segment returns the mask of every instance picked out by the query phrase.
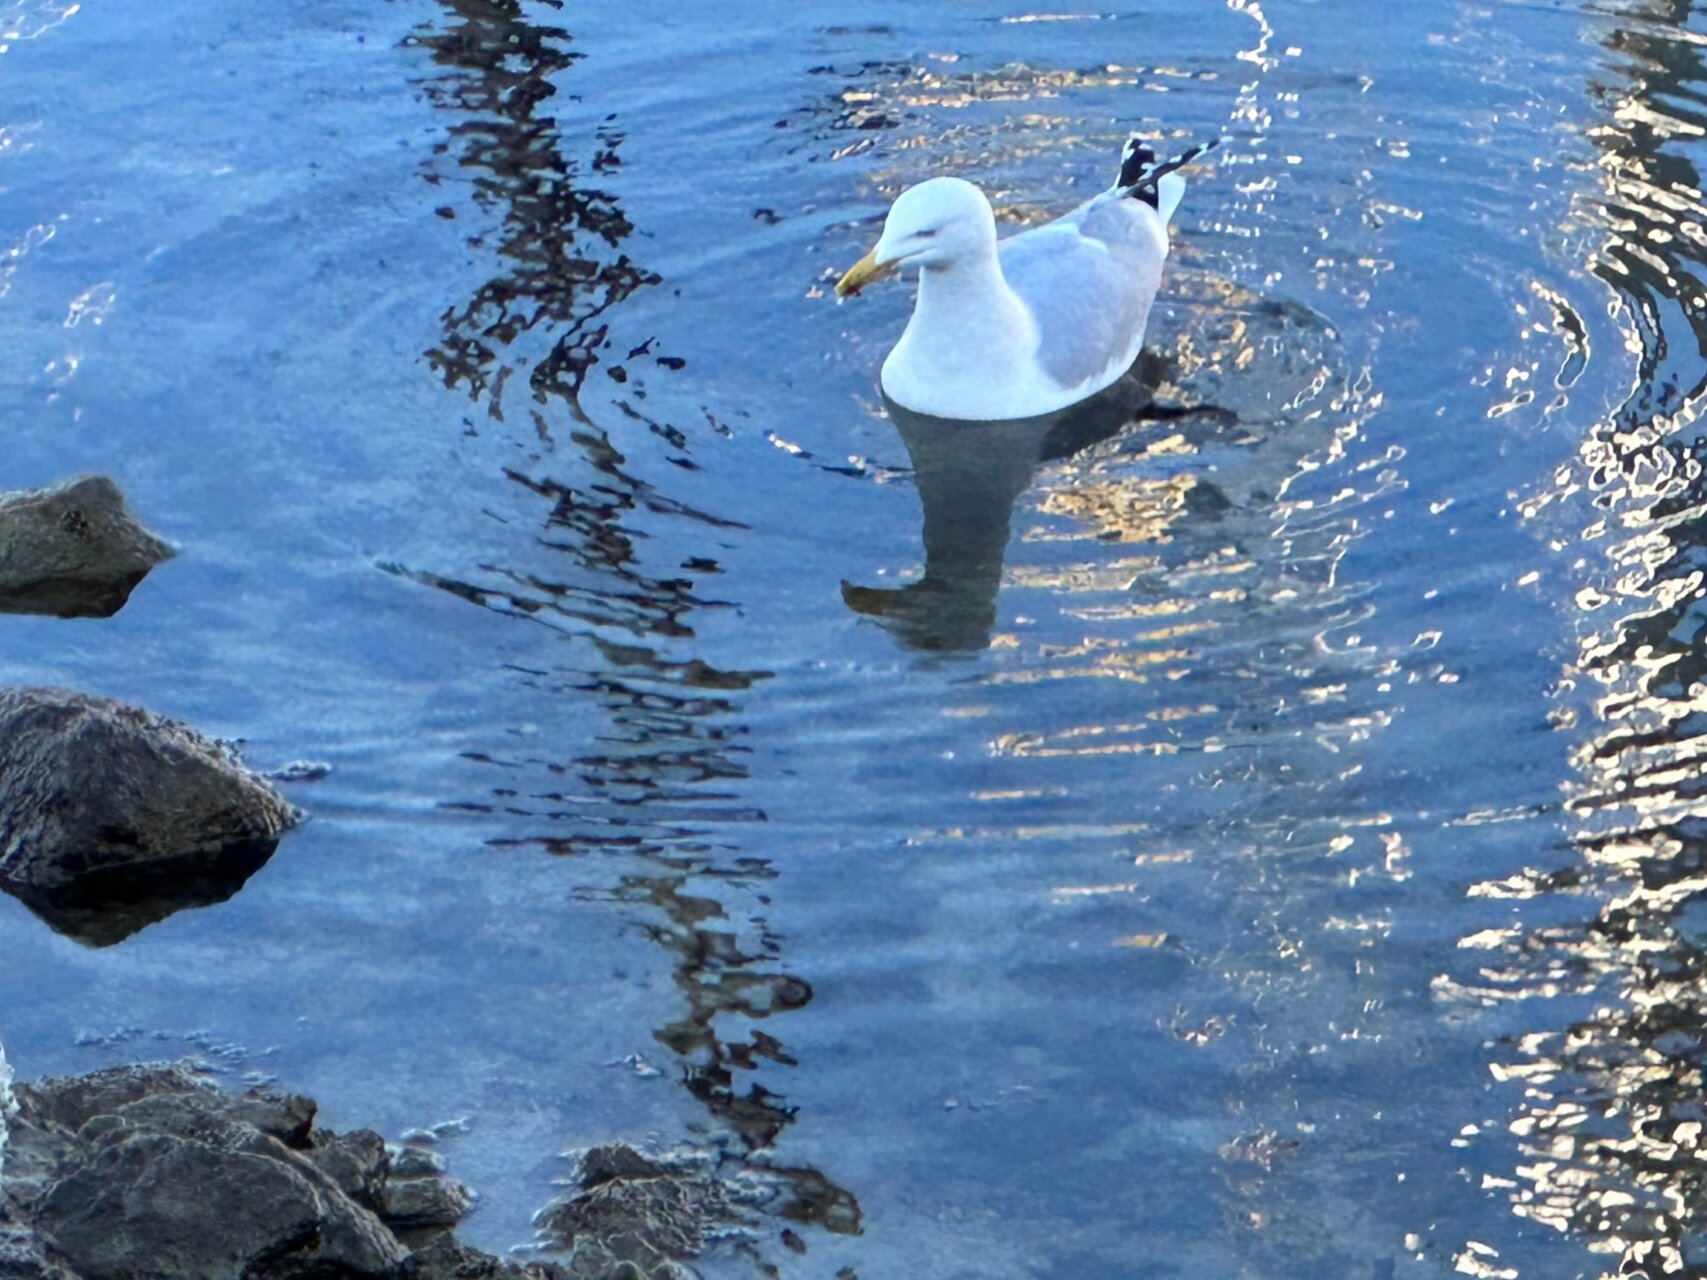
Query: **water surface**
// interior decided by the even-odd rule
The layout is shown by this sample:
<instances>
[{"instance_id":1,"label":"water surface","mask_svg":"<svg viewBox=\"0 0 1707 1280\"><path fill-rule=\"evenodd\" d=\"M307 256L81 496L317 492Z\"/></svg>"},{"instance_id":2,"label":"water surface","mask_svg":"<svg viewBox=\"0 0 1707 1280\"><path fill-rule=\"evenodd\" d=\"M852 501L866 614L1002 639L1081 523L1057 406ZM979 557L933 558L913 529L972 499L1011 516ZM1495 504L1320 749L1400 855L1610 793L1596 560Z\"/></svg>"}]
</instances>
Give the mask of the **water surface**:
<instances>
[{"instance_id":1,"label":"water surface","mask_svg":"<svg viewBox=\"0 0 1707 1280\"><path fill-rule=\"evenodd\" d=\"M134 700L244 741L256 766L323 760L332 773L289 791L314 817L235 898L90 950L0 900L6 1053L24 1076L182 1054L318 1096L330 1125L404 1129L468 1117L443 1148L483 1200L464 1234L494 1250L524 1243L574 1148L611 1138L694 1152L763 1201L752 1227L699 1260L703 1274L966 1278L1671 1274L1707 1263L1700 1237L1703 882L1697 775L1701 626L1701 18L1683 4L1172 1L1090 14L876 1L694 13L660 3L314 2L282 16L232 1L79 7L22 0L3 10L0 263L5 488L105 470L182 550L110 621L5 620L2 675ZM1051 438L896 421L874 380L909 306L904 286L836 307L828 289L905 184L945 171L979 180L1011 225L1052 216L1106 182L1130 129L1168 145L1227 135L1188 193L1143 375L1116 414Z\"/></svg>"}]
</instances>

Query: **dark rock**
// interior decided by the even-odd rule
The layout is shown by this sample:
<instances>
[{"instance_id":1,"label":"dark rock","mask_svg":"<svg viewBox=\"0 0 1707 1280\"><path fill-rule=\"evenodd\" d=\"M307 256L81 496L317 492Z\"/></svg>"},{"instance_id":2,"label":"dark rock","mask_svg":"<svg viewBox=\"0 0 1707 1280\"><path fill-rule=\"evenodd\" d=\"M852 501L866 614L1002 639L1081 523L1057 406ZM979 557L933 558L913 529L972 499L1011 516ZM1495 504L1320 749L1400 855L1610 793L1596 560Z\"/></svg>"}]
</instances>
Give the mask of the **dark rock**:
<instances>
[{"instance_id":1,"label":"dark rock","mask_svg":"<svg viewBox=\"0 0 1707 1280\"><path fill-rule=\"evenodd\" d=\"M103 477L86 477L47 490L0 493L0 612L42 614L64 617L108 617L123 607L134 587L158 564L172 557L173 549L140 525L131 514L117 485Z\"/></svg>"},{"instance_id":2,"label":"dark rock","mask_svg":"<svg viewBox=\"0 0 1707 1280\"><path fill-rule=\"evenodd\" d=\"M86 1280L221 1280L260 1274L280 1276L322 1274L382 1277L402 1262L406 1251L373 1215L350 1202L307 1162L294 1159L282 1144L246 1126L232 1125L227 1132L193 1139L143 1131L113 1135L90 1154L86 1163L55 1184L35 1207L35 1222Z\"/></svg>"},{"instance_id":3,"label":"dark rock","mask_svg":"<svg viewBox=\"0 0 1707 1280\"><path fill-rule=\"evenodd\" d=\"M13 1113L5 1119L5 1165L0 1171L0 1280L478 1280L569 1280L569 1274L547 1264L517 1267L461 1245L446 1234L413 1256L399 1234L450 1225L466 1210L472 1197L462 1185L442 1175L442 1160L427 1151L400 1163L410 1177L396 1178L384 1141L370 1130L341 1134L312 1128L316 1104L302 1096L271 1091L225 1092L183 1065L154 1064L110 1069L79 1078L41 1080L13 1088Z\"/></svg>"},{"instance_id":4,"label":"dark rock","mask_svg":"<svg viewBox=\"0 0 1707 1280\"><path fill-rule=\"evenodd\" d=\"M387 1177L380 1191L380 1216L394 1229L405 1231L427 1227L452 1225L465 1215L472 1203L472 1195L462 1184L451 1179L434 1175L410 1178Z\"/></svg>"},{"instance_id":5,"label":"dark rock","mask_svg":"<svg viewBox=\"0 0 1707 1280\"><path fill-rule=\"evenodd\" d=\"M385 1144L379 1135L370 1130L358 1130L342 1135L326 1131L315 1131L304 1154L348 1196L357 1203L375 1212L380 1209L380 1192L388 1172L388 1159Z\"/></svg>"},{"instance_id":6,"label":"dark rock","mask_svg":"<svg viewBox=\"0 0 1707 1280\"><path fill-rule=\"evenodd\" d=\"M114 1068L72 1080L46 1080L15 1087L0 1212L33 1232L81 1280L234 1280L238 1277L390 1277L408 1252L373 1213L351 1200L326 1173L275 1135L304 1140L314 1104L305 1098L259 1091L228 1095L180 1065Z\"/></svg>"},{"instance_id":7,"label":"dark rock","mask_svg":"<svg viewBox=\"0 0 1707 1280\"><path fill-rule=\"evenodd\" d=\"M79 1280L76 1276L57 1261L48 1247L35 1232L20 1228L0 1224L0 1280Z\"/></svg>"},{"instance_id":8,"label":"dark rock","mask_svg":"<svg viewBox=\"0 0 1707 1280\"><path fill-rule=\"evenodd\" d=\"M75 1131L82 1142L94 1142L116 1124L147 1128L191 1138L232 1123L248 1124L291 1147L305 1145L315 1111L315 1103L304 1097L255 1088L241 1095L216 1094L218 1106L210 1102L207 1082L183 1066L119 1068L76 1079L51 1105L56 1120ZM39 1092L26 1085L19 1088L24 1097L37 1098Z\"/></svg>"},{"instance_id":9,"label":"dark rock","mask_svg":"<svg viewBox=\"0 0 1707 1280\"><path fill-rule=\"evenodd\" d=\"M389 1160L389 1173L391 1177L403 1179L438 1176L446 1170L445 1158L435 1152L414 1146L404 1146L392 1153Z\"/></svg>"},{"instance_id":10,"label":"dark rock","mask_svg":"<svg viewBox=\"0 0 1707 1280\"><path fill-rule=\"evenodd\" d=\"M589 1189L604 1182L620 1178L644 1178L664 1176L666 1170L624 1143L610 1143L591 1148L581 1156L578 1166L579 1179L583 1187Z\"/></svg>"},{"instance_id":11,"label":"dark rock","mask_svg":"<svg viewBox=\"0 0 1707 1280\"><path fill-rule=\"evenodd\" d=\"M307 1147L317 1107L313 1100L301 1095L281 1093L269 1089L253 1088L230 1100L229 1109L233 1118L253 1125L262 1132L294 1148ZM377 1135L367 1134L376 1139Z\"/></svg>"},{"instance_id":12,"label":"dark rock","mask_svg":"<svg viewBox=\"0 0 1707 1280\"><path fill-rule=\"evenodd\" d=\"M180 909L225 900L265 863L298 815L272 788L244 769L230 749L177 722L103 699L56 690L0 688L0 888L19 898L54 929L94 945L109 945Z\"/></svg>"},{"instance_id":13,"label":"dark rock","mask_svg":"<svg viewBox=\"0 0 1707 1280\"><path fill-rule=\"evenodd\" d=\"M403 1265L402 1280L507 1280L523 1274L520 1270L491 1256L463 1245L447 1233L436 1238L432 1243L410 1255Z\"/></svg>"},{"instance_id":14,"label":"dark rock","mask_svg":"<svg viewBox=\"0 0 1707 1280\"><path fill-rule=\"evenodd\" d=\"M47 1123L75 1132L99 1116L110 1115L131 1104L150 1097L204 1093L208 1088L206 1080L181 1064L150 1064L109 1069L78 1077L46 1080L15 1085L15 1097L20 1108L38 1123Z\"/></svg>"},{"instance_id":15,"label":"dark rock","mask_svg":"<svg viewBox=\"0 0 1707 1280\"><path fill-rule=\"evenodd\" d=\"M623 1144L611 1144L590 1150L580 1161L581 1190L546 1207L535 1219L542 1238L555 1247L574 1248L577 1262L598 1260L604 1268L590 1273L604 1280L625 1274L618 1269L628 1263L646 1277L653 1277L673 1259L694 1258L704 1249L706 1226L730 1221L729 1206L720 1186L713 1181L677 1175Z\"/></svg>"},{"instance_id":16,"label":"dark rock","mask_svg":"<svg viewBox=\"0 0 1707 1280\"><path fill-rule=\"evenodd\" d=\"M501 1260L462 1244L447 1232L412 1254L403 1265L399 1280L579 1280L572 1273L553 1263L535 1263L524 1265Z\"/></svg>"},{"instance_id":17,"label":"dark rock","mask_svg":"<svg viewBox=\"0 0 1707 1280\"><path fill-rule=\"evenodd\" d=\"M604 1179L559 1208L560 1236L575 1249L567 1263L522 1264L489 1256L432 1227L448 1224L468 1208L470 1193L444 1174L436 1153L409 1148L391 1155L378 1135L364 1129L343 1135L313 1128L314 1102L298 1095L259 1090L229 1094L183 1065L149 1064L15 1086L9 1113L0 1088L0 1280L692 1280L668 1255L689 1256L703 1244L702 1225L727 1207L713 1182L675 1175L626 1146L595 1148L582 1163L583 1174Z\"/></svg>"}]
</instances>

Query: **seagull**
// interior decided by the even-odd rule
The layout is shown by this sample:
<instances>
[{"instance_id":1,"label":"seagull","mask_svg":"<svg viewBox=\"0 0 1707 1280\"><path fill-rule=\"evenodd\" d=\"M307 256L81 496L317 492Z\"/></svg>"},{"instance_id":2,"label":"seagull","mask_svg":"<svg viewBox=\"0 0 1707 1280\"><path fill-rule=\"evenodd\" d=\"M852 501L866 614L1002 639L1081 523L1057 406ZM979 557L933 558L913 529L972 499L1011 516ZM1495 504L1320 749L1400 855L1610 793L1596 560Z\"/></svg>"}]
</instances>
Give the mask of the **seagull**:
<instances>
[{"instance_id":1,"label":"seagull","mask_svg":"<svg viewBox=\"0 0 1707 1280\"><path fill-rule=\"evenodd\" d=\"M894 201L877 244L836 282L838 298L856 295L866 284L907 266L921 268L913 317L881 368L881 388L891 400L919 414L961 420L1004 420L1047 414L1072 405L1114 383L1136 360L1169 248L1168 224L1186 189L1178 170L1219 143L1219 138L1159 164L1136 134L1127 141L1116 183L1064 216L998 242L992 207L980 188L960 178L937 177L908 188Z\"/></svg>"}]
</instances>

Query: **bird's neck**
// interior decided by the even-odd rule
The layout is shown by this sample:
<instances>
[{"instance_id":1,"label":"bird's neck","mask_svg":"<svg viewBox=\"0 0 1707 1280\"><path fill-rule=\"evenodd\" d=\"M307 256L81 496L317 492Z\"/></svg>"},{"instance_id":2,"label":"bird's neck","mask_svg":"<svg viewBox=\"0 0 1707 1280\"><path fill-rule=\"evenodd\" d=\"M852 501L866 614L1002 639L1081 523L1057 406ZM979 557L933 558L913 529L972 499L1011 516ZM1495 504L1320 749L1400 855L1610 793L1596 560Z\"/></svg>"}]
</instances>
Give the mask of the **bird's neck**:
<instances>
[{"instance_id":1,"label":"bird's neck","mask_svg":"<svg viewBox=\"0 0 1707 1280\"><path fill-rule=\"evenodd\" d=\"M1006 283L993 242L975 254L950 263L926 267L921 271L916 306L903 341L942 344L943 350L931 352L934 363L955 366L967 362L986 367L1027 358L1036 344L1035 326L1028 310Z\"/></svg>"}]
</instances>

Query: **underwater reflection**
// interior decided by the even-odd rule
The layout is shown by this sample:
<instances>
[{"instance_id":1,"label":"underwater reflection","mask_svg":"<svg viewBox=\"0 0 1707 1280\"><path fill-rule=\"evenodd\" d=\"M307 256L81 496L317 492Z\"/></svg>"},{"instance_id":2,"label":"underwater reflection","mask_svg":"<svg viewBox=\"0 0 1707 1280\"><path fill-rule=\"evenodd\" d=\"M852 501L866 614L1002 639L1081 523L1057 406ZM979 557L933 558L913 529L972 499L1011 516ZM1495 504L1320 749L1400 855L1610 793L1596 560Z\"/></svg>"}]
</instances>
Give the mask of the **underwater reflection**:
<instances>
[{"instance_id":1,"label":"underwater reflection","mask_svg":"<svg viewBox=\"0 0 1707 1280\"><path fill-rule=\"evenodd\" d=\"M885 398L886 409L909 454L922 509L923 569L919 579L899 587L875 587L842 582L842 599L851 610L879 620L907 648L931 652L977 651L991 643L1015 500L1028 489L1040 464L1068 459L1138 423L1214 411L1203 409L1184 410L1158 405L1153 397L1165 374L1161 358L1147 351L1123 378L1090 398L1051 414L1003 421L965 421L920 415Z\"/></svg>"},{"instance_id":2,"label":"underwater reflection","mask_svg":"<svg viewBox=\"0 0 1707 1280\"><path fill-rule=\"evenodd\" d=\"M626 876L616 894L616 900L653 905L664 919L648 929L652 939L673 955L675 980L686 997L686 1013L657 1031L656 1039L683 1062L687 1090L728 1128L736 1158L773 1190L767 1209L786 1220L817 1225L839 1234L860 1234L862 1212L854 1196L811 1169L781 1167L763 1156L796 1117L786 1099L756 1082L741 1083L765 1062L792 1068L798 1065L781 1040L755 1026L744 1040L718 1031L717 1022L735 1017L751 1025L807 1006L814 994L809 982L775 968L782 958L781 940L762 917L754 920L755 937L743 944L722 903L713 896L684 892L690 882L678 869L659 867L657 872ZM763 882L776 876L769 862L747 858L738 878Z\"/></svg>"},{"instance_id":3,"label":"underwater reflection","mask_svg":"<svg viewBox=\"0 0 1707 1280\"><path fill-rule=\"evenodd\" d=\"M454 570L396 567L398 574L509 618L544 624L558 632L574 657L506 667L513 682L556 726L518 750L514 733L463 758L497 775L482 794L444 807L491 816L490 846L563 856L581 903L607 902L642 920L646 935L667 955L682 1008L653 1033L676 1058L678 1080L710 1117L709 1133L680 1139L711 1150L718 1176L769 1189L763 1207L792 1251L807 1245L779 1223L814 1223L836 1233L858 1233L861 1217L857 1200L816 1170L774 1163L772 1149L796 1115L786 1099L753 1079L761 1068L796 1065L781 1039L756 1025L807 1004L812 986L787 972L780 939L767 920L772 864L742 852L733 832L767 818L741 794L748 775L741 697L769 672L719 669L691 651L696 613L728 606L696 585L722 571L710 554L659 561L658 524L670 521L720 538L745 526L675 500L645 475L651 458L636 444L621 451L599 418L616 414L624 440L655 443L672 465L691 470L684 433L645 412L644 370L680 367L649 340L621 334L620 305L636 291L662 282L621 249L635 229L603 181L620 168L623 133L611 115L578 140L548 112L560 77L578 61L565 28L532 21L520 0L442 0L445 22L418 28L406 43L427 51L438 70L424 92L455 119L424 178L436 186L467 186L469 203L440 209L447 219L485 213L497 223L468 241L494 251L495 274L441 316L442 338L425 356L447 387L486 407L487 432L507 429L505 391L526 379L529 462L501 468L515 495L517 540L499 559ZM739 1245L765 1275L780 1274L752 1238ZM596 366L610 375L597 400L587 387Z\"/></svg>"},{"instance_id":4,"label":"underwater reflection","mask_svg":"<svg viewBox=\"0 0 1707 1280\"><path fill-rule=\"evenodd\" d=\"M634 230L613 196L587 181L586 169L597 175L617 170L622 134L608 123L595 137L595 154L584 163L570 156L547 106L557 93L553 79L578 61L565 28L531 21L521 0L441 0L452 24L419 27L404 43L426 50L445 73L422 84L433 105L465 116L436 151L454 155L454 171L426 170L429 183L467 182L478 207L501 214L498 230L470 238L475 247L491 239L506 268L442 316L445 340L426 354L449 388L465 386L472 400L485 400L491 417L502 421L505 384L524 367L536 406L557 396L581 417L577 396L608 332L602 314L657 277L614 250ZM541 436L550 435L548 419L537 407L530 413ZM503 354L537 332L539 349ZM439 213L454 220L458 211L448 204Z\"/></svg>"},{"instance_id":5,"label":"underwater reflection","mask_svg":"<svg viewBox=\"0 0 1707 1280\"><path fill-rule=\"evenodd\" d=\"M229 900L271 859L277 840L232 845L209 859L173 864L167 876L112 877L101 890L93 894L80 886L78 892L61 895L45 894L11 882L0 884L0 890L16 898L57 933L96 948L110 947L178 912L215 905Z\"/></svg>"}]
</instances>

